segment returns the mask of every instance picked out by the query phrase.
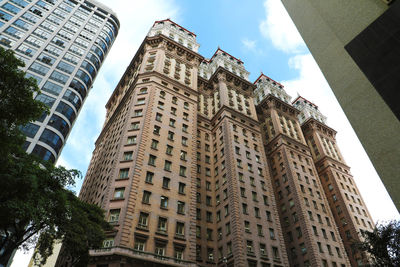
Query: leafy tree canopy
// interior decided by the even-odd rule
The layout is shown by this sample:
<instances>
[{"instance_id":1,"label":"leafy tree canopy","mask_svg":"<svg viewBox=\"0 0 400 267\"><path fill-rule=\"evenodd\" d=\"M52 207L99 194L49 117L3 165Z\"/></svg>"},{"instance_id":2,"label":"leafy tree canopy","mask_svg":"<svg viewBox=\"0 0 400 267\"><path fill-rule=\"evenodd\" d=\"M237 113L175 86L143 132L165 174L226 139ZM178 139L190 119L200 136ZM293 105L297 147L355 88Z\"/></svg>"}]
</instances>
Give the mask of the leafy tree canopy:
<instances>
[{"instance_id":1,"label":"leafy tree canopy","mask_svg":"<svg viewBox=\"0 0 400 267\"><path fill-rule=\"evenodd\" d=\"M46 111L46 107L40 102L33 99L33 95L40 92L33 78L25 78L25 74L20 68L25 64L15 58L12 51L0 48L0 179L1 183L0 198L0 265L6 265L15 249L21 248L29 249L36 245L35 256L42 265L52 253L54 240L62 240L65 254L72 258L74 266L87 265L89 248L100 247L106 230L110 230L110 226L104 219L103 211L97 206L83 202L71 191L66 188L74 185L76 179L81 177L81 173L76 170L68 170L63 167L56 167L49 162L44 162L34 155L26 154L22 149L25 138L20 131L19 127L39 117Z\"/></svg>"},{"instance_id":2,"label":"leafy tree canopy","mask_svg":"<svg viewBox=\"0 0 400 267\"><path fill-rule=\"evenodd\" d=\"M382 224L378 225L374 228L372 232L367 231L363 231L362 234L365 239L362 243L358 244L359 249L366 252L370 255L373 265L374 266L391 267L395 267L400 266L400 221L391 221L386 224Z\"/></svg>"},{"instance_id":3,"label":"leafy tree canopy","mask_svg":"<svg viewBox=\"0 0 400 267\"><path fill-rule=\"evenodd\" d=\"M25 72L18 68L24 66L24 62L15 58L14 54L12 50L6 50L0 47L0 152L3 156L13 151L17 151L24 139L18 129L18 126L23 125L39 117L47 109L43 103L33 100L34 93L38 93L39 89L34 78L25 78Z\"/></svg>"}]
</instances>

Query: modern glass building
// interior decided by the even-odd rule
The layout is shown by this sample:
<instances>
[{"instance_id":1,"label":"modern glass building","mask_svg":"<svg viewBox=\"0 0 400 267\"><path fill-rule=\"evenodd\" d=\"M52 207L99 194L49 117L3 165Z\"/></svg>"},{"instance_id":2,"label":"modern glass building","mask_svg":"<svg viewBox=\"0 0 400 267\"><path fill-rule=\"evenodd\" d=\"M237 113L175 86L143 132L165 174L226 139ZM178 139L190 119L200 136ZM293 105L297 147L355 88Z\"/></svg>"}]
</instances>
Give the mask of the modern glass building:
<instances>
[{"instance_id":1,"label":"modern glass building","mask_svg":"<svg viewBox=\"0 0 400 267\"><path fill-rule=\"evenodd\" d=\"M87 0L4 0L0 2L0 45L5 48L14 50L17 57L25 62L26 75L36 79L42 92L34 97L48 106L50 110L50 114L45 114L35 122L28 124L22 129L27 136L25 147L28 153L34 153L46 160L55 161L60 153L82 105L85 100L97 74L118 33L119 23L114 12L97 1Z\"/></svg>"}]
</instances>

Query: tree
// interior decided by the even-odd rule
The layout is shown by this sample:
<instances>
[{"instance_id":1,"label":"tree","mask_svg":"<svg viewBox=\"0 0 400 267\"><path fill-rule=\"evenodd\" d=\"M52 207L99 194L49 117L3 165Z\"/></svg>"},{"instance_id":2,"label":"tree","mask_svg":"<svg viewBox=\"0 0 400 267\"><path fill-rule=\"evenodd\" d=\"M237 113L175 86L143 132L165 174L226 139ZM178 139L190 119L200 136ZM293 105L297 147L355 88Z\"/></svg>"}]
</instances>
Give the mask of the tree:
<instances>
[{"instance_id":1,"label":"tree","mask_svg":"<svg viewBox=\"0 0 400 267\"><path fill-rule=\"evenodd\" d=\"M386 224L382 224L378 225L374 228L372 232L368 231L361 231L363 238L364 236L364 241L356 245L362 251L367 252L370 256L373 264L373 266L392 267L400 266L400 221L396 221L392 220Z\"/></svg>"},{"instance_id":2,"label":"tree","mask_svg":"<svg viewBox=\"0 0 400 267\"><path fill-rule=\"evenodd\" d=\"M105 235L105 231L110 229L110 225L105 221L103 212L99 207L83 202L71 191L66 188L74 185L76 179L82 177L78 170L68 170L63 167L56 167L49 162L45 162L34 155L25 153L22 148L25 138L20 131L20 126L39 117L46 111L46 107L41 103L33 99L34 93L40 93L35 80L25 78L25 73L18 68L23 66L23 63L15 58L12 51L0 48L0 179L1 183L0 198L0 266L7 264L14 250L19 248L28 249L36 245L36 254L39 253L38 261L43 264L52 253L54 240L63 240L66 253L72 257L76 266L87 264L89 247L100 247Z\"/></svg>"},{"instance_id":3,"label":"tree","mask_svg":"<svg viewBox=\"0 0 400 267\"><path fill-rule=\"evenodd\" d=\"M7 155L12 151L16 151L22 146L20 145L24 140L24 136L20 133L18 126L23 125L39 117L43 112L47 110L46 106L42 103L38 101L33 101L33 97L34 93L38 93L39 89L34 78L25 78L25 74L19 67L24 67L24 62L16 59L12 50L6 50L0 47L0 155Z\"/></svg>"}]
</instances>

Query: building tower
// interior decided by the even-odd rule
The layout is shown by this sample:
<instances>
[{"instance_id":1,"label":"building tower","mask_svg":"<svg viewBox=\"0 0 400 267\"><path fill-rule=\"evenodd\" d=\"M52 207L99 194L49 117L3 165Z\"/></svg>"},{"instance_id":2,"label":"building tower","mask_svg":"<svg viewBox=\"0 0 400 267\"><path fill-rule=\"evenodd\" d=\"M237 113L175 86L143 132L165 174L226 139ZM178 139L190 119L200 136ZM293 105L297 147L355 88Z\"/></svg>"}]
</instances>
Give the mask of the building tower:
<instances>
[{"instance_id":1,"label":"building tower","mask_svg":"<svg viewBox=\"0 0 400 267\"><path fill-rule=\"evenodd\" d=\"M106 210L108 220L116 227L104 243L104 249L90 251L92 266L106 265L112 267L123 263L127 266L223 266L288 266L287 258L265 155L262 146L261 131L258 125L253 96L254 85L248 81L248 73L240 60L219 49L215 53L211 59L207 60L197 53L198 47L195 34L169 20L155 22L127 69L107 104L106 121L95 148L80 195L81 199L98 205Z\"/></svg>"},{"instance_id":2,"label":"building tower","mask_svg":"<svg viewBox=\"0 0 400 267\"><path fill-rule=\"evenodd\" d=\"M321 113L316 105L300 96L293 101L293 105L300 111L299 118L304 136L309 147L322 184L341 236L343 241L352 266L361 266L368 263L365 255L361 255L353 246L352 243L361 241L360 230L372 231L374 224L350 172L350 168L345 162L336 143L335 135L336 131L326 125L326 118Z\"/></svg>"},{"instance_id":3,"label":"building tower","mask_svg":"<svg viewBox=\"0 0 400 267\"><path fill-rule=\"evenodd\" d=\"M248 81L248 73L243 66L243 62L224 51L218 48L210 60L203 61L200 66L200 77L198 81L199 100L198 113L198 138L197 143L198 151L197 170L198 174L197 225L197 258L200 266L225 266L224 262L229 266L287 266L287 259L281 230L265 155L263 150L261 130L258 124L253 95L254 85ZM208 217L216 211L214 220ZM214 249L216 256L211 256ZM217 236L212 235L215 231Z\"/></svg>"},{"instance_id":4,"label":"building tower","mask_svg":"<svg viewBox=\"0 0 400 267\"><path fill-rule=\"evenodd\" d=\"M349 262L333 216L331 212L309 148L302 133L299 121L297 117L300 112L290 104L290 98L284 90L282 85L261 74L254 84L258 87L255 91L258 117L261 125L265 149L271 171L271 177L278 207L279 215L290 265L291 266L350 266Z\"/></svg>"},{"instance_id":5,"label":"building tower","mask_svg":"<svg viewBox=\"0 0 400 267\"><path fill-rule=\"evenodd\" d=\"M29 123L22 129L27 136L27 140L24 146L28 153L35 153L44 159L54 162L58 157L84 101L102 64L118 33L119 21L111 10L98 2L93 0L67 0L63 1L55 0L2 0L0 4L0 45L5 48L14 50L17 57L25 62L26 76L35 78L42 92L34 97L48 106L50 110L49 116L45 114L35 122Z\"/></svg>"}]
</instances>

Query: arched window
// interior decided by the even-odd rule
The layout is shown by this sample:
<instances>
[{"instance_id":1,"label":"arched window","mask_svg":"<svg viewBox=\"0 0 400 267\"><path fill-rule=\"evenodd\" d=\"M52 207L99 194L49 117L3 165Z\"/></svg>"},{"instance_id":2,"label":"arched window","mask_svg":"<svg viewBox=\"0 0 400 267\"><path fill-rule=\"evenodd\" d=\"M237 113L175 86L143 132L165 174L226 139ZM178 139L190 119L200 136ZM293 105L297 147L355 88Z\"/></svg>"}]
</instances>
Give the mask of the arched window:
<instances>
[{"instance_id":1,"label":"arched window","mask_svg":"<svg viewBox=\"0 0 400 267\"><path fill-rule=\"evenodd\" d=\"M160 93L160 97L164 99L166 94L165 91L161 91Z\"/></svg>"},{"instance_id":2,"label":"arched window","mask_svg":"<svg viewBox=\"0 0 400 267\"><path fill-rule=\"evenodd\" d=\"M147 88L145 87L146 88L141 88L139 94L146 94L147 92Z\"/></svg>"}]
</instances>

